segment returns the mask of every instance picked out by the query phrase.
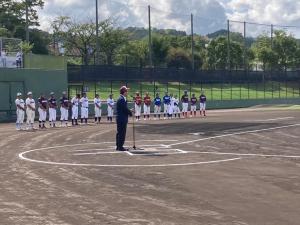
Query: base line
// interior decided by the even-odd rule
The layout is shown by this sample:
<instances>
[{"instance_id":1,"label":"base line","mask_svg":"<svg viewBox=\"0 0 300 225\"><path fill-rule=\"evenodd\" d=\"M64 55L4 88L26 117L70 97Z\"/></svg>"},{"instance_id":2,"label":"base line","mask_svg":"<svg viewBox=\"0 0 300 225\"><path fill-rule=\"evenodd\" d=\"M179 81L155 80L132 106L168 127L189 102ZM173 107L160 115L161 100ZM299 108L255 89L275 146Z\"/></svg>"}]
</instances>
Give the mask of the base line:
<instances>
[{"instance_id":1,"label":"base line","mask_svg":"<svg viewBox=\"0 0 300 225\"><path fill-rule=\"evenodd\" d=\"M210 140L219 138L232 136L245 134L256 133L262 132L265 131L277 130L287 128L300 126L300 124L292 124L294 125L290 125L275 127L262 129L247 131L238 132L234 133L221 135L210 137L193 140L190 141L180 142L168 145L170 147L180 145L193 143L206 140Z\"/></svg>"}]
</instances>

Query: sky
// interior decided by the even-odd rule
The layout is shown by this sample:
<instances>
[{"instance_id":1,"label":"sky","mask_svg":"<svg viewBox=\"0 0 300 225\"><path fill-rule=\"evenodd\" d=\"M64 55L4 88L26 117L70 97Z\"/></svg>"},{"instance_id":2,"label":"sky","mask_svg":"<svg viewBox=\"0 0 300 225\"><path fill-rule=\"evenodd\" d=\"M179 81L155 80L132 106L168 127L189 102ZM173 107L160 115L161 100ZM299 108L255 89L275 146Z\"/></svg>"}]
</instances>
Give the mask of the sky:
<instances>
[{"instance_id":1,"label":"sky","mask_svg":"<svg viewBox=\"0 0 300 225\"><path fill-rule=\"evenodd\" d=\"M100 20L111 18L115 21L115 26L122 27L134 26L139 27L148 27L148 21L147 6L151 4L152 18L152 26L158 28L167 28L181 30L190 33L190 14L193 13L194 17L194 29L196 33L203 34L211 33L220 29L226 29L226 23L227 19L238 21L247 21L256 23L300 26L300 0L200 0L99 0L99 14ZM69 16L78 21L83 21L94 20L95 16L95 0L45 0L45 7L38 12L41 20L41 29L49 31L51 22L56 16ZM264 26L248 25L247 30L248 34L261 33L263 32L268 33L271 28ZM243 24L231 22L230 25L230 30L243 32ZM300 34L300 27L298 28L289 28L289 32Z\"/></svg>"}]
</instances>

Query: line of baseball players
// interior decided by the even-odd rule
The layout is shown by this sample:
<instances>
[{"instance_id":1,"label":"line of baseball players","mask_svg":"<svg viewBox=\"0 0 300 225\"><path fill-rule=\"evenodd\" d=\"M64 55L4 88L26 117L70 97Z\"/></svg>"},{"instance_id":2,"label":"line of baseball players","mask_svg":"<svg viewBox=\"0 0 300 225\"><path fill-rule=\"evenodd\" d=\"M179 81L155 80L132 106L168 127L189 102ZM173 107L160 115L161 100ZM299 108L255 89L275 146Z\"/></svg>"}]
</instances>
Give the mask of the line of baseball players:
<instances>
[{"instance_id":1,"label":"line of baseball players","mask_svg":"<svg viewBox=\"0 0 300 225\"><path fill-rule=\"evenodd\" d=\"M49 114L48 118L50 127L56 127L57 119L57 109L60 108L60 127L68 127L69 115L69 108L72 112L71 120L72 122L72 126L78 126L79 110L80 108L81 116L81 124L87 124L89 116L89 100L84 92L81 97L79 93L69 101L66 91L62 93L62 97L57 101L53 92L51 92L48 100L44 94L39 97L37 102L38 106L39 120L39 129L45 129L46 127L47 114ZM158 93L153 101L154 107L154 119L160 119L163 110L164 119L170 119L174 117L180 118L182 113L183 118L187 118L190 104L190 116L197 116L197 108L198 100L194 93L190 99L186 90L181 98L182 110L180 110L180 101L175 94L175 96L166 92L162 100ZM30 130L34 129L34 123L36 108L36 103L33 97L33 93L28 91L25 102L22 98L22 93L17 93L17 98L15 102L17 110L16 115L17 113L16 129L21 130L25 129ZM148 92L143 100L138 91L133 98L135 105L135 116L137 121L141 119L142 109L142 104L144 104L143 110L144 120L150 119L152 101ZM102 116L102 110L101 110L103 101L100 98L98 94L96 94L93 103L94 105L95 123L100 124ZM113 120L115 102L111 93L106 101L107 107L107 120L112 123ZM200 115L206 116L206 97L203 92L199 98L200 106ZM24 126L25 113L26 115L26 126Z\"/></svg>"},{"instance_id":2,"label":"line of baseball players","mask_svg":"<svg viewBox=\"0 0 300 225\"><path fill-rule=\"evenodd\" d=\"M164 119L171 119L175 117L181 118L181 112L184 119L188 117L189 106L190 104L190 117L197 117L197 108L198 100L194 93L189 99L188 91L184 91L184 94L181 98L181 100L178 99L177 95L170 94L170 96L167 91L164 96L162 100L157 92L156 96L153 101L154 107L154 119L161 119L162 107L163 105L163 113ZM151 106L152 102L151 98L147 92L143 100L139 92L136 92L136 96L133 98L135 105L135 116L137 121L141 120L142 109L142 105L144 102L143 112L144 120L150 119L151 111ZM200 106L200 115L206 116L206 104L207 98L202 91L199 98ZM182 104L182 110L180 110L180 100Z\"/></svg>"},{"instance_id":3,"label":"line of baseball players","mask_svg":"<svg viewBox=\"0 0 300 225\"><path fill-rule=\"evenodd\" d=\"M57 101L53 92L50 93L50 98L47 99L43 93L39 98L37 102L38 106L39 120L39 129L45 129L46 127L47 114L49 113L49 123L50 127L56 127L57 119L57 108L60 107L60 127L68 127L69 115L69 110L71 107L72 113L72 126L78 126L79 111L79 107L81 111L81 124L87 124L89 115L89 101L85 92L81 96L78 94L70 100L69 99L66 92L62 92L62 97ZM34 123L36 108L36 103L33 97L33 93L28 91L27 95L27 99L24 101L22 98L22 93L17 93L17 98L15 101L17 111L16 112L17 116L16 127L17 130L34 130ZM100 125L102 111L101 108L102 102L97 93L94 100L95 112L95 123ZM107 109L108 113L107 118L108 121L112 122L114 113L114 106L115 102L111 94L107 100ZM25 127L24 125L25 113L27 118Z\"/></svg>"}]
</instances>

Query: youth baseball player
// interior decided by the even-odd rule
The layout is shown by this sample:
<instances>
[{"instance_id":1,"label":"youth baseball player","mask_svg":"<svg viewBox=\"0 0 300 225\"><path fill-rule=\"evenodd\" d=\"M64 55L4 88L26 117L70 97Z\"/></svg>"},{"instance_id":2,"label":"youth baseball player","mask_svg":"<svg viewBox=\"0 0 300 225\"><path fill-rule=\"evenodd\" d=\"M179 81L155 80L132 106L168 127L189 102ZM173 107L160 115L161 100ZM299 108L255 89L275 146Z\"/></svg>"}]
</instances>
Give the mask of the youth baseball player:
<instances>
[{"instance_id":1,"label":"youth baseball player","mask_svg":"<svg viewBox=\"0 0 300 225\"><path fill-rule=\"evenodd\" d=\"M181 99L182 105L182 113L184 118L187 118L188 116L189 99L188 93L185 89L184 94Z\"/></svg>"},{"instance_id":2,"label":"youth baseball player","mask_svg":"<svg viewBox=\"0 0 300 225\"><path fill-rule=\"evenodd\" d=\"M204 93L205 92L201 92L200 101L200 115L201 117L203 111L203 115L206 116L206 103L207 99Z\"/></svg>"},{"instance_id":3,"label":"youth baseball player","mask_svg":"<svg viewBox=\"0 0 300 225\"><path fill-rule=\"evenodd\" d=\"M39 109L38 107L39 117L39 129L44 129L46 128L45 125L46 120L47 116L47 111L48 101L45 96L44 94L41 94L40 98L38 100Z\"/></svg>"},{"instance_id":4,"label":"youth baseball player","mask_svg":"<svg viewBox=\"0 0 300 225\"><path fill-rule=\"evenodd\" d=\"M25 114L25 103L23 99L22 98L22 93L17 93L17 97L15 101L16 109L17 120L16 123L16 130L18 130L18 131L23 129L24 118Z\"/></svg>"},{"instance_id":5,"label":"youth baseball player","mask_svg":"<svg viewBox=\"0 0 300 225\"><path fill-rule=\"evenodd\" d=\"M89 101L85 92L84 94L83 92L82 97L80 100L81 110L81 124L83 124L83 120L86 126L88 122L89 106Z\"/></svg>"},{"instance_id":6,"label":"youth baseball player","mask_svg":"<svg viewBox=\"0 0 300 225\"><path fill-rule=\"evenodd\" d=\"M61 94L63 95L60 99L60 107L61 117L60 119L61 123L61 127L63 127L63 122L65 126L68 127L69 108L70 101L69 100L67 96L67 94L68 93L64 92Z\"/></svg>"},{"instance_id":7,"label":"youth baseball player","mask_svg":"<svg viewBox=\"0 0 300 225\"><path fill-rule=\"evenodd\" d=\"M161 108L162 102L161 98L160 98L158 93L157 92L156 97L154 100L154 115L155 119L154 117L155 121L158 117L159 120L161 116Z\"/></svg>"},{"instance_id":8,"label":"youth baseball player","mask_svg":"<svg viewBox=\"0 0 300 225\"><path fill-rule=\"evenodd\" d=\"M72 107L72 126L77 126L79 125L78 122L79 107L80 95L81 94L75 94L77 95L73 97L71 101Z\"/></svg>"},{"instance_id":9,"label":"youth baseball player","mask_svg":"<svg viewBox=\"0 0 300 225\"><path fill-rule=\"evenodd\" d=\"M178 114L178 118L182 117L179 115L181 114L179 106L179 102L180 102L178 97L176 94L173 100L174 101L173 112L175 116L175 118L176 118Z\"/></svg>"},{"instance_id":10,"label":"youth baseball player","mask_svg":"<svg viewBox=\"0 0 300 225\"><path fill-rule=\"evenodd\" d=\"M150 115L151 111L150 113L151 107L151 97L150 97L148 92L147 92L145 97L144 98L144 120L148 120L146 119L150 120Z\"/></svg>"},{"instance_id":11,"label":"youth baseball player","mask_svg":"<svg viewBox=\"0 0 300 225\"><path fill-rule=\"evenodd\" d=\"M56 125L56 119L57 115L56 117L57 111L56 113L57 106L57 102L54 95L54 92L51 92L50 94L50 98L48 99L49 113L49 121L50 127L53 127L53 129Z\"/></svg>"},{"instance_id":12,"label":"youth baseball player","mask_svg":"<svg viewBox=\"0 0 300 225\"><path fill-rule=\"evenodd\" d=\"M136 96L134 97L135 107L135 113L136 121L139 121L140 119L141 113L142 99L139 93L140 92L136 92Z\"/></svg>"},{"instance_id":13,"label":"youth baseball player","mask_svg":"<svg viewBox=\"0 0 300 225\"><path fill-rule=\"evenodd\" d=\"M27 130L33 130L34 128L35 111L36 109L35 100L33 99L32 92L28 92L27 95L28 96L25 102L26 106L27 123Z\"/></svg>"},{"instance_id":14,"label":"youth baseball player","mask_svg":"<svg viewBox=\"0 0 300 225\"><path fill-rule=\"evenodd\" d=\"M166 92L164 98L163 96L164 110L164 119L166 119L167 115L169 118L168 113L169 115L169 109L171 102L171 98L168 93L169 92Z\"/></svg>"},{"instance_id":15,"label":"youth baseball player","mask_svg":"<svg viewBox=\"0 0 300 225\"><path fill-rule=\"evenodd\" d=\"M95 122L96 124L100 124L101 120L102 112L101 107L102 103L101 105L101 100L99 94L96 94L95 97L94 101L95 111Z\"/></svg>"},{"instance_id":16,"label":"youth baseball player","mask_svg":"<svg viewBox=\"0 0 300 225\"><path fill-rule=\"evenodd\" d=\"M168 119L172 119L173 117L174 111L175 101L175 97L174 99L173 94L170 94L170 104L168 114Z\"/></svg>"},{"instance_id":17,"label":"youth baseball player","mask_svg":"<svg viewBox=\"0 0 300 225\"><path fill-rule=\"evenodd\" d=\"M193 116L196 117L197 115L197 97L196 99L195 94L193 94L191 98L191 109L190 116L193 117Z\"/></svg>"},{"instance_id":18,"label":"youth baseball player","mask_svg":"<svg viewBox=\"0 0 300 225\"><path fill-rule=\"evenodd\" d=\"M107 102L108 108L107 107L108 115L107 120L111 122L112 124L112 121L114 113L114 107L115 103L113 97L112 93L111 95L110 93L108 100L107 98Z\"/></svg>"}]
</instances>

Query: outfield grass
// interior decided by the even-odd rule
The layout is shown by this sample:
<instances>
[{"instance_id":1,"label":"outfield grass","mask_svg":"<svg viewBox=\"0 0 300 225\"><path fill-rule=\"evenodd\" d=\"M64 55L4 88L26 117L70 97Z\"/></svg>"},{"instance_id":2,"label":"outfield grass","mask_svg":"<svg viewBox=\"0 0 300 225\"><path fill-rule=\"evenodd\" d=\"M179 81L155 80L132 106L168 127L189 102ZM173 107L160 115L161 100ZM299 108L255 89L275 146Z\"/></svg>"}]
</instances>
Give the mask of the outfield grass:
<instances>
[{"instance_id":1,"label":"outfield grass","mask_svg":"<svg viewBox=\"0 0 300 225\"><path fill-rule=\"evenodd\" d=\"M130 87L130 95L134 95L137 90L144 95L147 91L153 99L155 93L159 93L161 97L163 96L166 91L175 95L181 96L184 90L188 90L188 92L197 96L200 96L202 89L209 100L233 100L256 99L300 98L300 86L296 83L289 83L269 82L264 84L262 83L238 84L203 84L195 83L191 84L174 82L164 83L155 83L145 82L139 83L127 82L129 83L121 82L102 82L100 83L85 83L84 86L89 88L87 94L90 99L94 98L95 93L98 93L102 99L106 99L111 92L112 92L115 98L119 95L119 88L123 85ZM70 95L73 96L77 93L81 93L82 85L69 87Z\"/></svg>"}]
</instances>

